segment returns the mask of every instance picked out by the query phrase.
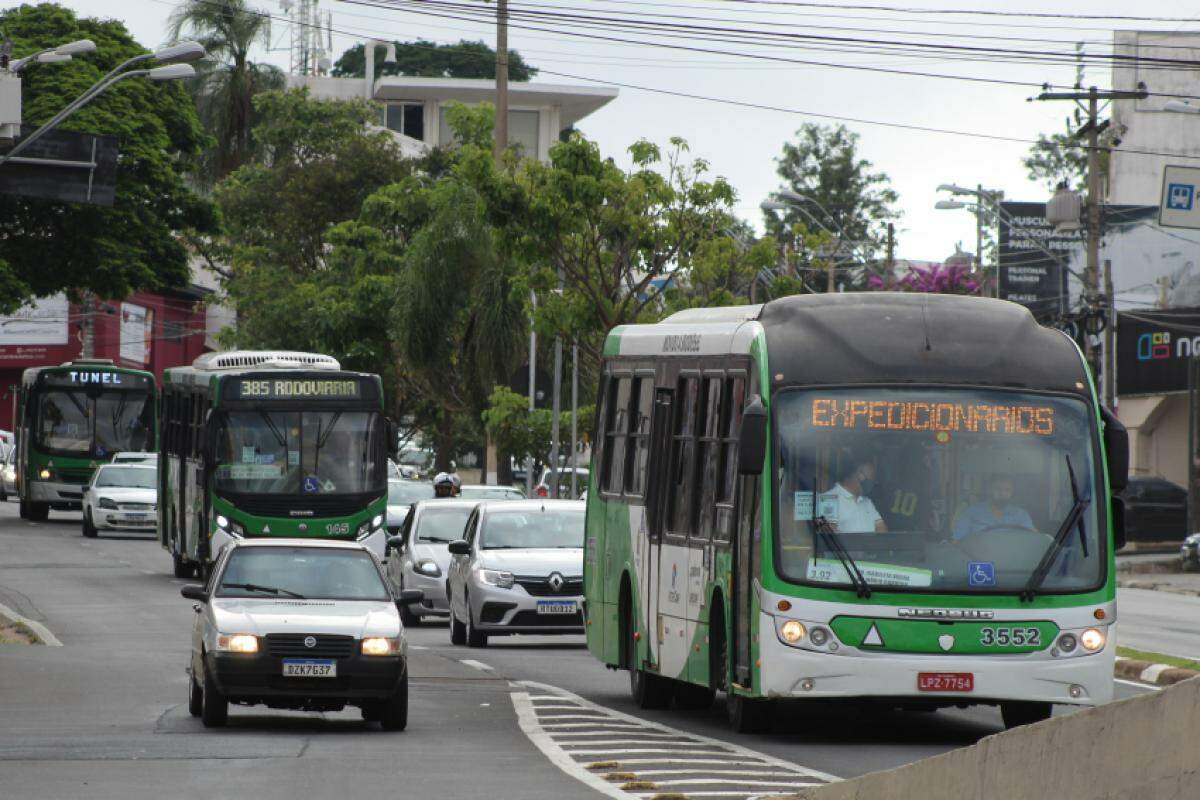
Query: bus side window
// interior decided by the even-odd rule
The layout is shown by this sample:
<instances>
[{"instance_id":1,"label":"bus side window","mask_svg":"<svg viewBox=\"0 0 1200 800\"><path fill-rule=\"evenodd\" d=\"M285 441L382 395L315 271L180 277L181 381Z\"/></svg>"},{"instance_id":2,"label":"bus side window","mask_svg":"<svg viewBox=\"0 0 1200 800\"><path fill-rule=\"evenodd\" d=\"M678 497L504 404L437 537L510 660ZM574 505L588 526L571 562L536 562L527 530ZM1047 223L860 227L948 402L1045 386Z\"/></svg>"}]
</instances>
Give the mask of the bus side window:
<instances>
[{"instance_id":1,"label":"bus side window","mask_svg":"<svg viewBox=\"0 0 1200 800\"><path fill-rule=\"evenodd\" d=\"M679 378L677 393L676 427L672 444L672 468L667 529L671 532L685 535L692 529L695 516L695 442L699 379L694 377Z\"/></svg>"},{"instance_id":2,"label":"bus side window","mask_svg":"<svg viewBox=\"0 0 1200 800\"><path fill-rule=\"evenodd\" d=\"M734 507L738 473L737 455L738 451L738 440L745 401L745 382L743 376L725 378L720 431L721 440L718 478L719 486L716 501L716 523L713 536L720 541L728 541L733 525Z\"/></svg>"},{"instance_id":3,"label":"bus side window","mask_svg":"<svg viewBox=\"0 0 1200 800\"><path fill-rule=\"evenodd\" d=\"M641 496L645 493L650 427L654 393L654 377L639 377L634 379L629 414L630 428L626 448L626 458L624 480L624 490L626 495Z\"/></svg>"},{"instance_id":4,"label":"bus side window","mask_svg":"<svg viewBox=\"0 0 1200 800\"><path fill-rule=\"evenodd\" d=\"M719 377L705 377L701 405L702 417L698 425L699 443L696 470L696 479L700 494L697 525L692 529L698 538L709 539L713 533L718 492L721 408L723 379Z\"/></svg>"},{"instance_id":5,"label":"bus side window","mask_svg":"<svg viewBox=\"0 0 1200 800\"><path fill-rule=\"evenodd\" d=\"M622 486L622 467L624 463L624 450L628 433L629 415L630 381L628 377L614 377L609 378L606 402L606 415L602 490L607 493L620 494Z\"/></svg>"}]
</instances>

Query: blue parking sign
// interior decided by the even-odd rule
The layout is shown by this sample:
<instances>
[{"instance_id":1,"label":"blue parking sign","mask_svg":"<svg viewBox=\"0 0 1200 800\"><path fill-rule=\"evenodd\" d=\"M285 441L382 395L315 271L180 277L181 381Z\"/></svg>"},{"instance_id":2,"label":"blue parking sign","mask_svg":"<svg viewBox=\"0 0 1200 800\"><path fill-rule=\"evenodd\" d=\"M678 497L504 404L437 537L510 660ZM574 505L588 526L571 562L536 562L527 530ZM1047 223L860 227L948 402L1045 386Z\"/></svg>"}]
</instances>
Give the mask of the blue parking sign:
<instances>
[{"instance_id":1,"label":"blue parking sign","mask_svg":"<svg viewBox=\"0 0 1200 800\"><path fill-rule=\"evenodd\" d=\"M1172 183L1168 184L1167 201L1168 208L1172 210L1191 211L1193 207L1195 192L1195 186L1191 184L1179 183Z\"/></svg>"},{"instance_id":2,"label":"blue parking sign","mask_svg":"<svg viewBox=\"0 0 1200 800\"><path fill-rule=\"evenodd\" d=\"M995 586L996 582L994 564L991 562L975 562L973 561L968 563L968 572L969 586L974 587L986 587Z\"/></svg>"}]
</instances>

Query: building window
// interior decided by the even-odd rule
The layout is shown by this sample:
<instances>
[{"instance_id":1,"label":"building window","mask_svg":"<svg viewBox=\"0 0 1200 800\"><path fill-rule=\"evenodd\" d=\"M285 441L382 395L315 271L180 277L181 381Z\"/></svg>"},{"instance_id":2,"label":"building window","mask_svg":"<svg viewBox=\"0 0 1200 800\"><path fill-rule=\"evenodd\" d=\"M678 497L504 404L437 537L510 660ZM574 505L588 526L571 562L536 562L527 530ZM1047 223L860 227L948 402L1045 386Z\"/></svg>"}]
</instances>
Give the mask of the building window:
<instances>
[{"instance_id":1,"label":"building window","mask_svg":"<svg viewBox=\"0 0 1200 800\"><path fill-rule=\"evenodd\" d=\"M537 159L539 155L539 125L540 116L538 111L510 111L508 115L508 144L516 148L521 156ZM439 110L439 123L438 144L442 147L448 147L457 144L458 139L447 120L446 107L442 106Z\"/></svg>"},{"instance_id":2,"label":"building window","mask_svg":"<svg viewBox=\"0 0 1200 800\"><path fill-rule=\"evenodd\" d=\"M424 103L403 102L401 103L390 103L385 106L385 115L384 124L388 129L424 142Z\"/></svg>"}]
</instances>

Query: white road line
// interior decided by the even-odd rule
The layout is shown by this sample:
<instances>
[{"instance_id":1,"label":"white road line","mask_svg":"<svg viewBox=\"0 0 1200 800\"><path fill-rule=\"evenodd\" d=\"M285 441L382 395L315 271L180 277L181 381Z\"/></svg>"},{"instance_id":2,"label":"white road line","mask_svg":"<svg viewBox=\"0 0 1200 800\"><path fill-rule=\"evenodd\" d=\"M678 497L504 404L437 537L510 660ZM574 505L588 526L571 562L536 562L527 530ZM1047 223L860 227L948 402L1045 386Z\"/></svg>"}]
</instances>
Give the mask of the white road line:
<instances>
[{"instance_id":1,"label":"white road line","mask_svg":"<svg viewBox=\"0 0 1200 800\"><path fill-rule=\"evenodd\" d=\"M494 667L479 661L471 659L460 659L460 663L482 671L494 671Z\"/></svg>"},{"instance_id":2,"label":"white road line","mask_svg":"<svg viewBox=\"0 0 1200 800\"><path fill-rule=\"evenodd\" d=\"M1136 681L1114 678L1114 682L1145 690L1160 691L1165 687L1143 683Z\"/></svg>"},{"instance_id":3,"label":"white road line","mask_svg":"<svg viewBox=\"0 0 1200 800\"><path fill-rule=\"evenodd\" d=\"M622 733L630 736L647 737L664 740L675 739L679 738L678 735L664 733L640 731L636 733L629 731L599 730L601 731L567 731L555 732L555 739L562 739L568 737L581 737L603 735L614 735Z\"/></svg>"},{"instance_id":4,"label":"white road line","mask_svg":"<svg viewBox=\"0 0 1200 800\"><path fill-rule=\"evenodd\" d=\"M580 710L579 706L571 704L561 704L557 705L543 704L535 704L534 707L538 712L545 710Z\"/></svg>"},{"instance_id":5,"label":"white road line","mask_svg":"<svg viewBox=\"0 0 1200 800\"><path fill-rule=\"evenodd\" d=\"M693 746L707 746L702 743L689 741L684 738L676 736L667 739L657 738L641 742L629 738L602 740L594 740L559 742L564 747L577 747L603 745L636 744L673 744Z\"/></svg>"},{"instance_id":6,"label":"white road line","mask_svg":"<svg viewBox=\"0 0 1200 800\"><path fill-rule=\"evenodd\" d=\"M426 646L416 645L409 645L410 650L419 651L423 651L430 649Z\"/></svg>"},{"instance_id":7,"label":"white road line","mask_svg":"<svg viewBox=\"0 0 1200 800\"><path fill-rule=\"evenodd\" d=\"M607 722L608 718L603 715L595 713L587 713L589 714L554 715L550 715L543 717L539 714L539 722L545 723L560 720L592 720L598 722ZM531 707L536 714L536 707L531 706Z\"/></svg>"},{"instance_id":8,"label":"white road line","mask_svg":"<svg viewBox=\"0 0 1200 800\"><path fill-rule=\"evenodd\" d=\"M713 785L745 786L770 788L779 787L806 786L821 785L823 782L796 776L796 780L784 781L762 781L739 779L717 779L697 778L679 779L654 782L660 786Z\"/></svg>"},{"instance_id":9,"label":"white road line","mask_svg":"<svg viewBox=\"0 0 1200 800\"><path fill-rule=\"evenodd\" d=\"M593 755L618 756L625 753L632 754L665 753L675 753L680 751L674 749L654 748L626 748L624 749L573 750L568 752L568 755L576 756L583 755ZM713 750L709 751L687 751L699 755L719 755L728 752L723 750Z\"/></svg>"},{"instance_id":10,"label":"white road line","mask_svg":"<svg viewBox=\"0 0 1200 800\"><path fill-rule=\"evenodd\" d=\"M62 642L43 624L25 617L5 605L0 604L0 614L2 614L14 622L18 622L27 626L36 633L45 645L59 647L63 646Z\"/></svg>"},{"instance_id":11,"label":"white road line","mask_svg":"<svg viewBox=\"0 0 1200 800\"><path fill-rule=\"evenodd\" d=\"M650 764L705 764L727 766L734 764L745 764L751 767L767 767L772 765L753 761L747 761L743 756L731 754L727 759L705 759L669 758L621 759L619 763L622 768L629 765Z\"/></svg>"},{"instance_id":12,"label":"white road line","mask_svg":"<svg viewBox=\"0 0 1200 800\"><path fill-rule=\"evenodd\" d=\"M556 731L560 729L579 728L593 728L600 732L604 729L612 729L615 731L622 729L641 729L642 726L629 723L616 723L607 721L602 723L582 722L577 722L542 724L543 728L548 730L552 729Z\"/></svg>"},{"instance_id":13,"label":"white road line","mask_svg":"<svg viewBox=\"0 0 1200 800\"><path fill-rule=\"evenodd\" d=\"M795 777L794 773L790 773L782 771L770 771L755 773L750 773L746 770L710 770L688 769L672 769L668 770L642 770L636 771L639 779L658 775L685 774L698 774L720 776L768 777L776 775Z\"/></svg>"}]
</instances>

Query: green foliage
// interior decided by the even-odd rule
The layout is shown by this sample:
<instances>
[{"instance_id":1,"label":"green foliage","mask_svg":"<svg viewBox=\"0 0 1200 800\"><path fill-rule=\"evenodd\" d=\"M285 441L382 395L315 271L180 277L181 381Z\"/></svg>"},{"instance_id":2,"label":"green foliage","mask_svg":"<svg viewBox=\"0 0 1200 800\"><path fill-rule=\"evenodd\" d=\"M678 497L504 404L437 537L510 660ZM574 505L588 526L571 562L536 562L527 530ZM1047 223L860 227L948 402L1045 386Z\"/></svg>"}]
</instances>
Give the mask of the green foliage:
<instances>
[{"instance_id":1,"label":"green foliage","mask_svg":"<svg viewBox=\"0 0 1200 800\"><path fill-rule=\"evenodd\" d=\"M796 141L784 143L782 156L776 160L777 172L785 187L808 199L783 212L765 212L767 231L778 238L784 238L792 226L802 222L807 228L824 228L861 262L875 258L883 246L886 235L886 222L898 219L899 215L894 206L898 199L886 173L873 171L873 163L858 156L858 135L841 125L831 127L808 122L796 132Z\"/></svg>"},{"instance_id":2,"label":"green foliage","mask_svg":"<svg viewBox=\"0 0 1200 800\"><path fill-rule=\"evenodd\" d=\"M209 232L217 227L214 208L187 188L182 176L208 143L184 87L132 78L115 85L62 124L62 129L119 136L120 157L114 206L105 207L0 196L0 310L10 311L29 299L66 290L73 293L92 291L104 297L120 297L140 289L152 290L184 284L189 279L188 255L178 236L186 230ZM70 10L47 4L0 11L0 26L12 40L14 57L84 37L94 40L98 50L67 63L30 66L22 75L25 124L38 125L51 117L124 60L146 52L118 21L77 18Z\"/></svg>"},{"instance_id":3,"label":"green foliage","mask_svg":"<svg viewBox=\"0 0 1200 800\"><path fill-rule=\"evenodd\" d=\"M482 41L461 41L456 44L442 44L419 39L412 42L395 42L397 61L393 64L384 64L382 50L377 51L375 62L376 77L390 75L437 77L495 79L495 50ZM345 51L338 59L332 70L333 76L362 78L365 74L364 45L358 44ZM537 74L537 69L525 63L520 54L514 50L509 50L509 79L513 81L527 81Z\"/></svg>"},{"instance_id":4,"label":"green foliage","mask_svg":"<svg viewBox=\"0 0 1200 800\"><path fill-rule=\"evenodd\" d=\"M516 393L506 386L496 386L489 398L489 404L483 415L485 427L498 446L521 462L529 458L545 463L551 463L553 414L551 410L537 409L531 412L528 408L528 398ZM595 405L581 406L577 414L577 432L580 438L593 436L591 428L595 415ZM560 452L569 452L570 411L559 413L560 438L566 445L560 444Z\"/></svg>"},{"instance_id":5,"label":"green foliage","mask_svg":"<svg viewBox=\"0 0 1200 800\"><path fill-rule=\"evenodd\" d=\"M188 35L204 45L208 55L198 66L198 76L189 84L205 129L214 137L214 145L202 157L197 177L205 184L211 184L254 158L257 152L250 133L257 119L253 98L261 92L282 89L287 85L282 71L271 65L254 63L249 60L250 49L256 43L270 46L270 17L249 7L244 0L185 0L170 15L169 32L173 40Z\"/></svg>"},{"instance_id":6,"label":"green foliage","mask_svg":"<svg viewBox=\"0 0 1200 800\"><path fill-rule=\"evenodd\" d=\"M1081 146L1069 121L1066 133L1058 133L1049 135L1039 134L1037 142L1029 147L1028 154L1021 159L1030 180L1040 182L1049 192L1064 183L1070 188L1080 191L1086 190L1087 178L1087 150ZM1107 170L1107 153L1102 153L1102 169Z\"/></svg>"}]
</instances>

